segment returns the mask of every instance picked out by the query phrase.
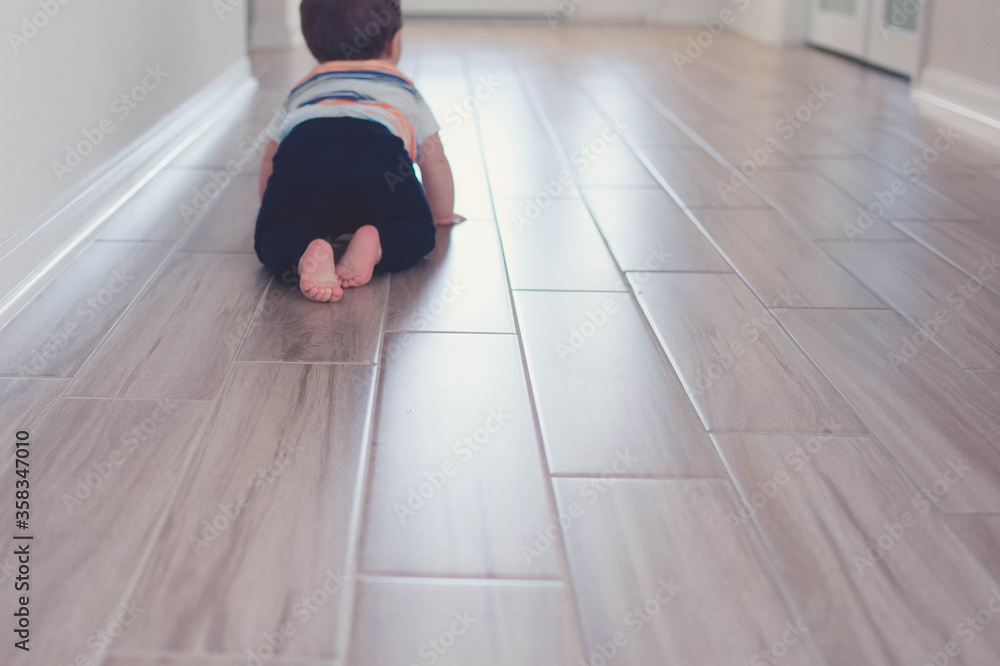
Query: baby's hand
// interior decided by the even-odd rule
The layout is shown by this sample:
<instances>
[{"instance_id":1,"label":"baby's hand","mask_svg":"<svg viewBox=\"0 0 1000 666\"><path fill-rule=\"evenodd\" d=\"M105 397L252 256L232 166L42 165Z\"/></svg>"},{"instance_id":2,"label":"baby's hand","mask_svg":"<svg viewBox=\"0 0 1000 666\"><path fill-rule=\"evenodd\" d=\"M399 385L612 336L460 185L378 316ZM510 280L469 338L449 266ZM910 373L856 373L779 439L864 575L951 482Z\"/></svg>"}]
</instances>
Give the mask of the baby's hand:
<instances>
[{"instance_id":1,"label":"baby's hand","mask_svg":"<svg viewBox=\"0 0 1000 666\"><path fill-rule=\"evenodd\" d=\"M454 226L466 221L465 217L454 213L450 216L435 220L435 226L440 227Z\"/></svg>"}]
</instances>

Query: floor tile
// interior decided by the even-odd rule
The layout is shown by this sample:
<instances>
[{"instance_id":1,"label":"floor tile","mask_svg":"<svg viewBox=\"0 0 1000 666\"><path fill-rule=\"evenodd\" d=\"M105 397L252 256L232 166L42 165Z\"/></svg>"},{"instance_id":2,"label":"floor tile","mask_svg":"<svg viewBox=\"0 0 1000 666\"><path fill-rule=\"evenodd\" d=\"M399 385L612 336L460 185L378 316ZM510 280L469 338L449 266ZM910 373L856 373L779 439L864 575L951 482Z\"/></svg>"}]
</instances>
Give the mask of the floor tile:
<instances>
[{"instance_id":1,"label":"floor tile","mask_svg":"<svg viewBox=\"0 0 1000 666\"><path fill-rule=\"evenodd\" d=\"M176 255L81 370L68 395L95 397L209 399L216 394L251 320L268 278L254 258L236 254L180 254Z\"/></svg>"},{"instance_id":2,"label":"floor tile","mask_svg":"<svg viewBox=\"0 0 1000 666\"><path fill-rule=\"evenodd\" d=\"M732 522L734 530L754 531L746 517L754 517L796 594L811 636L822 649L830 666L873 662L895 666L921 663L955 638L955 627L972 611L968 600L989 601L990 578L946 525L929 500L914 487L880 445L871 439L723 435L714 437L745 499L751 503ZM1000 637L995 634L962 648L963 663L988 663L1000 657Z\"/></svg>"},{"instance_id":3,"label":"floor tile","mask_svg":"<svg viewBox=\"0 0 1000 666\"><path fill-rule=\"evenodd\" d=\"M866 432L853 411L819 371L795 345L737 276L717 274L629 274L640 303L705 424L712 431L769 432Z\"/></svg>"},{"instance_id":4,"label":"floor tile","mask_svg":"<svg viewBox=\"0 0 1000 666\"><path fill-rule=\"evenodd\" d=\"M243 175L234 177L215 196L215 200L196 230L182 249L189 252L212 252L216 253L231 252L250 253L254 252L254 233L257 215L260 208L259 182L255 175Z\"/></svg>"},{"instance_id":5,"label":"floor tile","mask_svg":"<svg viewBox=\"0 0 1000 666\"><path fill-rule=\"evenodd\" d=\"M631 298L623 294L519 292L514 297L551 472L559 474L623 475L652 475L686 477L720 477L726 475L699 419L669 364L663 358Z\"/></svg>"},{"instance_id":6,"label":"floor tile","mask_svg":"<svg viewBox=\"0 0 1000 666\"><path fill-rule=\"evenodd\" d=\"M984 280L983 287L1000 295L1000 281L994 273L999 269L997 256L1000 256L1000 230L994 224L987 222L970 222L962 223L940 222L922 222L898 221L897 226L920 242L956 264L970 274Z\"/></svg>"},{"instance_id":7,"label":"floor tile","mask_svg":"<svg viewBox=\"0 0 1000 666\"><path fill-rule=\"evenodd\" d=\"M702 210L696 216L742 276L766 305L785 307L884 307L883 303L865 287L813 244L777 212L765 210Z\"/></svg>"},{"instance_id":8,"label":"floor tile","mask_svg":"<svg viewBox=\"0 0 1000 666\"><path fill-rule=\"evenodd\" d=\"M985 290L974 280L923 246L913 243L825 243L825 250L866 284L892 307L929 335L939 345L954 356L963 368L1000 369L1000 296ZM1000 276L994 268L996 284L1000 284Z\"/></svg>"},{"instance_id":9,"label":"floor tile","mask_svg":"<svg viewBox=\"0 0 1000 666\"><path fill-rule=\"evenodd\" d=\"M552 199L544 206L522 199L503 199L497 201L497 214L511 286L514 290L525 289L611 291L621 291L625 288L614 262L590 214L581 201Z\"/></svg>"},{"instance_id":10,"label":"floor tile","mask_svg":"<svg viewBox=\"0 0 1000 666\"><path fill-rule=\"evenodd\" d=\"M33 666L37 664L71 664L81 657L95 661L105 653L109 632L123 631L121 641L147 609L128 595L130 582L141 566L150 540L156 535L163 514L173 496L206 411L205 406L190 402L59 399L44 423L31 433L29 468L31 488L29 530L20 534L30 534L30 577L30 593L31 632L30 653L15 649L11 640L0 645L0 661L11 666ZM9 467L2 480L4 504L14 507L14 469ZM4 615L14 614L13 586L0 602ZM5 543L13 544L13 518L1 528ZM17 565L12 545L3 567Z\"/></svg>"},{"instance_id":11,"label":"floor tile","mask_svg":"<svg viewBox=\"0 0 1000 666\"><path fill-rule=\"evenodd\" d=\"M677 194L685 206L693 208L748 207L766 207L766 203L740 180L738 173L730 171L702 149L657 149L645 149L645 154L652 166Z\"/></svg>"},{"instance_id":12,"label":"floor tile","mask_svg":"<svg viewBox=\"0 0 1000 666\"><path fill-rule=\"evenodd\" d=\"M585 198L622 271L697 271L732 272L729 265L685 213L664 190L656 189L594 189L586 191Z\"/></svg>"},{"instance_id":13,"label":"floor tile","mask_svg":"<svg viewBox=\"0 0 1000 666\"><path fill-rule=\"evenodd\" d=\"M122 648L244 654L264 642L264 635L283 634L282 654L313 658L333 658L337 624L346 576L351 517L360 462L368 439L375 373L372 367L240 363L224 390L167 522L134 593L138 604L148 609L116 645Z\"/></svg>"},{"instance_id":14,"label":"floor tile","mask_svg":"<svg viewBox=\"0 0 1000 666\"><path fill-rule=\"evenodd\" d=\"M94 243L85 249L0 332L0 375L70 377L74 376L138 294L169 251L169 246L155 243Z\"/></svg>"},{"instance_id":15,"label":"floor tile","mask_svg":"<svg viewBox=\"0 0 1000 666\"><path fill-rule=\"evenodd\" d=\"M265 362L352 363L374 364L377 360L379 342L390 285L390 276L376 276L367 286L348 290L338 303L316 303L305 298L296 285L284 285L276 279L269 284L267 292L251 321L247 335L239 354L239 360Z\"/></svg>"},{"instance_id":16,"label":"floor tile","mask_svg":"<svg viewBox=\"0 0 1000 666\"><path fill-rule=\"evenodd\" d=\"M868 159L839 160L823 159L811 161L810 165L853 198L872 214L891 219L976 219L982 217L978 213L942 197L912 180L910 175L900 175Z\"/></svg>"},{"instance_id":17,"label":"floor tile","mask_svg":"<svg viewBox=\"0 0 1000 666\"><path fill-rule=\"evenodd\" d=\"M522 551L551 520L540 451L516 338L504 335L424 334L392 334L386 338L363 553L363 569L368 572L452 576L553 578L560 575L558 552L554 546L539 558L525 558Z\"/></svg>"},{"instance_id":18,"label":"floor tile","mask_svg":"<svg viewBox=\"0 0 1000 666\"><path fill-rule=\"evenodd\" d=\"M905 235L884 220L865 211L859 204L818 174L808 171L761 171L752 176L752 182L782 211L814 239L850 239L867 240L906 239Z\"/></svg>"},{"instance_id":19,"label":"floor tile","mask_svg":"<svg viewBox=\"0 0 1000 666\"><path fill-rule=\"evenodd\" d=\"M555 483L560 512L575 519L565 532L569 560L589 663L601 663L600 658L626 666L642 666L674 660L691 666L749 662L787 635L789 641L781 663L805 665L819 663L807 627L787 632L799 622L787 605L762 545L752 530L734 531L727 525L727 515L736 511L738 500L727 481L668 481L622 480L599 487L594 480L558 479Z\"/></svg>"},{"instance_id":20,"label":"floor tile","mask_svg":"<svg viewBox=\"0 0 1000 666\"><path fill-rule=\"evenodd\" d=\"M930 489L957 464L971 467L959 483L938 498L937 505L944 512L1000 511L1000 453L994 443L1000 440L1000 401L937 347L921 341L916 329L895 312L870 310L787 310L777 313L782 324L856 410L874 435L883 443L905 471L921 488Z\"/></svg>"},{"instance_id":21,"label":"floor tile","mask_svg":"<svg viewBox=\"0 0 1000 666\"><path fill-rule=\"evenodd\" d=\"M517 584L471 581L426 582L399 579L385 582L363 581L360 586L349 664L386 664L433 663L443 666L530 664L577 666L581 657L574 616L568 591L559 584Z\"/></svg>"},{"instance_id":22,"label":"floor tile","mask_svg":"<svg viewBox=\"0 0 1000 666\"><path fill-rule=\"evenodd\" d=\"M966 545L976 557L981 565L986 568L995 581L1000 581L1000 563L996 556L1000 549L1000 515L973 514L947 516L947 521L951 528Z\"/></svg>"},{"instance_id":23,"label":"floor tile","mask_svg":"<svg viewBox=\"0 0 1000 666\"><path fill-rule=\"evenodd\" d=\"M426 260L409 269L392 275L386 328L391 331L440 331L496 333L514 333L514 326L504 262L496 226L492 221L473 220L456 226L438 229L436 247Z\"/></svg>"}]
</instances>

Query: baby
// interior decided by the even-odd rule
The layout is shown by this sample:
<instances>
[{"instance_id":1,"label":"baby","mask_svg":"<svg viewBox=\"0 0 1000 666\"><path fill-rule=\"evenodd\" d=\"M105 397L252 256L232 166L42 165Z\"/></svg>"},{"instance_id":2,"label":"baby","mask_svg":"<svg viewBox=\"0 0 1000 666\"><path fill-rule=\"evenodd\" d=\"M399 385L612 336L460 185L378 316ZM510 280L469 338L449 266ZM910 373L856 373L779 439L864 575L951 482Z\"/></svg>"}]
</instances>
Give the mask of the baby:
<instances>
[{"instance_id":1,"label":"baby","mask_svg":"<svg viewBox=\"0 0 1000 666\"><path fill-rule=\"evenodd\" d=\"M461 220L454 215L454 180L438 134L440 128L428 106L411 81L397 69L402 47L399 0L302 0L301 9L302 29L309 48L320 64L288 94L279 141L269 142L260 172L262 203L256 225L255 249L261 262L280 278L298 275L300 289L307 298L325 303L340 300L344 289L368 284L375 269L393 272L414 265L435 247L435 227ZM354 234L341 260L336 263L330 241L350 232ZM414 161L419 167L423 183L414 174Z\"/></svg>"}]
</instances>

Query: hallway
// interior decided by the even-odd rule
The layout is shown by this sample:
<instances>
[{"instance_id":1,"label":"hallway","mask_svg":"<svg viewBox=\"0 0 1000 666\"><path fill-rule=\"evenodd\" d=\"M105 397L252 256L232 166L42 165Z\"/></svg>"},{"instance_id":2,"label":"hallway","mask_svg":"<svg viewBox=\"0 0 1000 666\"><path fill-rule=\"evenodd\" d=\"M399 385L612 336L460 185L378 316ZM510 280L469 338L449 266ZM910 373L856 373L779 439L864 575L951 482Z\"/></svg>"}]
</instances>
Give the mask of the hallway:
<instances>
[{"instance_id":1,"label":"hallway","mask_svg":"<svg viewBox=\"0 0 1000 666\"><path fill-rule=\"evenodd\" d=\"M34 635L31 656L3 644L2 664L134 666L656 665L917 666L941 657L965 666L1000 664L1000 475L1000 150L964 120L917 106L905 81L817 50L765 45L728 33L694 50L700 28L408 22L402 70L414 79L441 123L465 224L438 232L437 248L420 266L349 291L339 304L317 305L264 272L252 252L262 138L286 92L313 64L306 49L251 52L259 87L120 208L90 244L0 332L0 412L32 437ZM13 614L12 557L3 564L3 609ZM16 463L9 456L1 489L13 507Z\"/></svg>"}]
</instances>

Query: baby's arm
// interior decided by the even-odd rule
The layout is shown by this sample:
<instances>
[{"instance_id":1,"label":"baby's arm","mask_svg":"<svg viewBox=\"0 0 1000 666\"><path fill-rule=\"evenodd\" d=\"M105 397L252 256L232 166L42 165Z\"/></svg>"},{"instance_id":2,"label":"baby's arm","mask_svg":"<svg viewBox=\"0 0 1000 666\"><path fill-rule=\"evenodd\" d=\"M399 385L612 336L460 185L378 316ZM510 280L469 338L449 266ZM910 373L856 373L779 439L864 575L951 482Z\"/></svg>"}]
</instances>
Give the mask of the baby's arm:
<instances>
[{"instance_id":1,"label":"baby's arm","mask_svg":"<svg viewBox=\"0 0 1000 666\"><path fill-rule=\"evenodd\" d=\"M262 161L259 178L259 194L262 200L269 179L273 171L273 157L277 152L279 145L276 141L270 140L266 147L264 156Z\"/></svg>"},{"instance_id":2,"label":"baby's arm","mask_svg":"<svg viewBox=\"0 0 1000 666\"><path fill-rule=\"evenodd\" d=\"M452 171L438 134L434 134L423 142L420 147L420 156L418 163L422 176L422 181L430 208L436 225L443 226L454 224L457 217L454 212L455 190Z\"/></svg>"}]
</instances>

